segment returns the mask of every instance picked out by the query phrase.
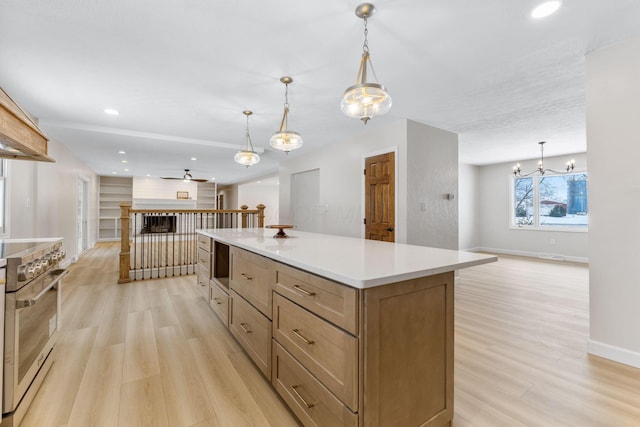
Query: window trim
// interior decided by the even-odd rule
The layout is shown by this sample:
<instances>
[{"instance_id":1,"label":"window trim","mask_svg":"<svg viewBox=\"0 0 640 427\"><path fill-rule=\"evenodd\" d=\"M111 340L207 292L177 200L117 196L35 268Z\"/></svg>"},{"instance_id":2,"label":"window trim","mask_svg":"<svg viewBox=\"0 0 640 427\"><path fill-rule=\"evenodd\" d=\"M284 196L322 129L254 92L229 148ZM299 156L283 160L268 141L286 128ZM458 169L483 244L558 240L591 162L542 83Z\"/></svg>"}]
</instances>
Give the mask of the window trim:
<instances>
[{"instance_id":1,"label":"window trim","mask_svg":"<svg viewBox=\"0 0 640 427\"><path fill-rule=\"evenodd\" d=\"M586 233L589 231L589 223L585 226L573 226L575 227L564 226L540 225L539 192L539 175L531 176L534 188L533 200L534 206L534 223L531 225L519 225L515 223L514 207L515 205L515 180L521 178L527 178L510 175L508 180L509 190L509 198L508 213L509 229L514 230L557 232ZM588 172L585 170L576 170L568 174L558 174L548 173L544 176L558 176L586 174L588 180Z\"/></svg>"}]
</instances>

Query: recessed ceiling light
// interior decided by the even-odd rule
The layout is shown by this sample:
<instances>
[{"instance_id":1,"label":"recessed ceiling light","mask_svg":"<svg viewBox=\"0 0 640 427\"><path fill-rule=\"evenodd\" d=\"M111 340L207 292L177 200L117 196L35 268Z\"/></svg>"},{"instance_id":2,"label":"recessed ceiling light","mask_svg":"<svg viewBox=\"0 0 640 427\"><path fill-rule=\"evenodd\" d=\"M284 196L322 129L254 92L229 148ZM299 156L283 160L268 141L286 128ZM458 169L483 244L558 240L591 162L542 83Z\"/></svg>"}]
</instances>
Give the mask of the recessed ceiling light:
<instances>
[{"instance_id":1,"label":"recessed ceiling light","mask_svg":"<svg viewBox=\"0 0 640 427\"><path fill-rule=\"evenodd\" d=\"M127 172L130 170L126 168L125 167L124 171Z\"/></svg>"},{"instance_id":2,"label":"recessed ceiling light","mask_svg":"<svg viewBox=\"0 0 640 427\"><path fill-rule=\"evenodd\" d=\"M105 108L103 112L109 115L119 115L119 112L117 110L110 108Z\"/></svg>"},{"instance_id":3,"label":"recessed ceiling light","mask_svg":"<svg viewBox=\"0 0 640 427\"><path fill-rule=\"evenodd\" d=\"M152 175L150 174L146 174L147 177L150 177Z\"/></svg>"},{"instance_id":4,"label":"recessed ceiling light","mask_svg":"<svg viewBox=\"0 0 640 427\"><path fill-rule=\"evenodd\" d=\"M123 155L126 154L126 152L122 150L118 151L118 155L119 154Z\"/></svg>"},{"instance_id":5,"label":"recessed ceiling light","mask_svg":"<svg viewBox=\"0 0 640 427\"><path fill-rule=\"evenodd\" d=\"M262 181L257 181L257 184L260 184L261 182Z\"/></svg>"},{"instance_id":6,"label":"recessed ceiling light","mask_svg":"<svg viewBox=\"0 0 640 427\"><path fill-rule=\"evenodd\" d=\"M211 180L214 181L215 181L215 177L212 177Z\"/></svg>"},{"instance_id":7,"label":"recessed ceiling light","mask_svg":"<svg viewBox=\"0 0 640 427\"><path fill-rule=\"evenodd\" d=\"M118 173L116 171L112 171L112 174L116 175Z\"/></svg>"},{"instance_id":8,"label":"recessed ceiling light","mask_svg":"<svg viewBox=\"0 0 640 427\"><path fill-rule=\"evenodd\" d=\"M192 162L193 161L196 161L198 159L195 157L191 157Z\"/></svg>"},{"instance_id":9,"label":"recessed ceiling light","mask_svg":"<svg viewBox=\"0 0 640 427\"><path fill-rule=\"evenodd\" d=\"M121 160L122 163L126 163L129 161L125 160Z\"/></svg>"},{"instance_id":10,"label":"recessed ceiling light","mask_svg":"<svg viewBox=\"0 0 640 427\"><path fill-rule=\"evenodd\" d=\"M546 17L554 13L559 9L561 5L561 1L557 0L548 1L541 4L534 8L531 13L531 17L537 19Z\"/></svg>"}]
</instances>

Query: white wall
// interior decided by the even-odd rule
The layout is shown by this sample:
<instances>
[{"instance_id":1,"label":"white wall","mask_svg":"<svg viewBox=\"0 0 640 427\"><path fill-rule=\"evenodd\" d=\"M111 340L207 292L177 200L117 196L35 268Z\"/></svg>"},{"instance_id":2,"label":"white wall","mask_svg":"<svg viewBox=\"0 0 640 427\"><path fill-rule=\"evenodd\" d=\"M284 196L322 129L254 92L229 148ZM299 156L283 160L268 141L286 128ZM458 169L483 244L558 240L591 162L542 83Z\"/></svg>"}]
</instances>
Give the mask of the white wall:
<instances>
[{"instance_id":1,"label":"white wall","mask_svg":"<svg viewBox=\"0 0 640 427\"><path fill-rule=\"evenodd\" d=\"M265 211L265 225L269 225L278 224L279 214L279 180L278 176L268 176L249 182L237 185L237 204L229 209L239 209L241 205L246 205L251 209L255 209L257 205L262 204L266 206Z\"/></svg>"},{"instance_id":2,"label":"white wall","mask_svg":"<svg viewBox=\"0 0 640 427\"><path fill-rule=\"evenodd\" d=\"M397 242L457 249L458 243L457 220L458 214L457 201L445 199L447 193L457 194L457 135L409 120L400 120L394 122L363 127L362 133L348 140L338 142L322 150L307 153L281 163L280 172L280 222L286 224L291 223L291 174L318 169L320 178L320 199L317 208L310 211L319 217L313 221L322 233L359 237L363 236L363 220L364 158L374 155L392 151L396 152L396 218L395 233Z\"/></svg>"},{"instance_id":3,"label":"white wall","mask_svg":"<svg viewBox=\"0 0 640 427\"><path fill-rule=\"evenodd\" d=\"M158 178L133 177L132 190L132 195L133 199L158 199L177 200L177 191L188 192L190 200L197 200L197 182L185 182L182 180L165 180Z\"/></svg>"},{"instance_id":4,"label":"white wall","mask_svg":"<svg viewBox=\"0 0 640 427\"><path fill-rule=\"evenodd\" d=\"M550 231L519 229L510 229L510 197L513 162L478 167L477 182L479 188L477 210L479 224L479 249L502 253L536 257L554 255L569 260L583 262L588 262L588 233L573 231ZM587 169L587 159L585 153L571 155L545 158L545 167L558 170L563 170L568 159L575 159L577 166L576 172ZM522 170L528 172L537 168L537 159L520 161ZM589 184L591 186L591 174ZM465 234L470 230L466 229Z\"/></svg>"},{"instance_id":5,"label":"white wall","mask_svg":"<svg viewBox=\"0 0 640 427\"><path fill-rule=\"evenodd\" d=\"M13 160L9 161L8 195L9 201L8 230L10 238L59 237L64 238L63 247L67 254L67 259L78 258L77 244L78 236L77 226L78 180L80 176L87 178L89 183L88 245L92 248L97 238L98 176L63 145L50 140L48 155L55 159L56 163L49 163Z\"/></svg>"},{"instance_id":6,"label":"white wall","mask_svg":"<svg viewBox=\"0 0 640 427\"><path fill-rule=\"evenodd\" d=\"M478 210L480 199L480 190L479 179L480 167L468 164L460 163L458 169L458 211L459 225L458 229L459 235L459 244L458 246L460 250L477 250L481 245L481 222Z\"/></svg>"},{"instance_id":7,"label":"white wall","mask_svg":"<svg viewBox=\"0 0 640 427\"><path fill-rule=\"evenodd\" d=\"M458 138L457 134L408 120L407 145L407 243L411 244L449 249L458 249ZM453 195L453 199L447 198L449 194Z\"/></svg>"},{"instance_id":8,"label":"white wall","mask_svg":"<svg viewBox=\"0 0 640 427\"><path fill-rule=\"evenodd\" d=\"M366 128L362 125L362 133L351 139L338 142L321 150L311 151L283 161L280 166L280 189L279 196L281 225L292 223L291 215L290 184L292 174L318 169L320 176L320 198L319 205L324 207L323 211L317 208L316 213L319 217L316 223L322 233L356 237L361 237L363 220L362 205L363 171L363 155L374 152L391 151L398 147L399 166L398 175L398 192L395 196L401 201L406 201L406 152L407 128L406 119L386 124L369 123ZM396 214L396 242L406 242L406 204L400 204ZM332 136L329 129L326 138L331 140ZM354 126L360 125L354 122Z\"/></svg>"},{"instance_id":9,"label":"white wall","mask_svg":"<svg viewBox=\"0 0 640 427\"><path fill-rule=\"evenodd\" d=\"M587 138L590 170L589 189L591 226L589 234L590 242L590 331L589 352L635 366L640 368L640 259L639 255L640 227L638 222L640 210L640 181L634 173L640 158L640 38L636 38L589 54L586 61Z\"/></svg>"}]
</instances>

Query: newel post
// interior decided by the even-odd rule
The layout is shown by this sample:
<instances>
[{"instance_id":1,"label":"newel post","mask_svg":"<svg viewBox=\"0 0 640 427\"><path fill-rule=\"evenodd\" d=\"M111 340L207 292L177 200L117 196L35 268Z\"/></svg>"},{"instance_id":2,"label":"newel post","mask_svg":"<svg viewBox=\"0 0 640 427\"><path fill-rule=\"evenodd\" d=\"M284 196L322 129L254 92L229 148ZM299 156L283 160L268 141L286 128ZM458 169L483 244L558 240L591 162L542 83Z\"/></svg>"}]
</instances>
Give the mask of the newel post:
<instances>
[{"instance_id":1,"label":"newel post","mask_svg":"<svg viewBox=\"0 0 640 427\"><path fill-rule=\"evenodd\" d=\"M241 213L242 219L242 228L247 228L248 220L248 212L247 214L248 207L247 205L243 205L240 207L244 212Z\"/></svg>"},{"instance_id":2,"label":"newel post","mask_svg":"<svg viewBox=\"0 0 640 427\"><path fill-rule=\"evenodd\" d=\"M258 211L257 217L258 219L258 228L264 228L264 217L265 219L264 211L266 207L265 205L261 204L260 204L255 207Z\"/></svg>"},{"instance_id":3,"label":"newel post","mask_svg":"<svg viewBox=\"0 0 640 427\"><path fill-rule=\"evenodd\" d=\"M130 217L131 202L120 202L121 216L121 247L119 257L119 278L118 282L119 284L131 282L130 275L130 243L129 239Z\"/></svg>"}]
</instances>

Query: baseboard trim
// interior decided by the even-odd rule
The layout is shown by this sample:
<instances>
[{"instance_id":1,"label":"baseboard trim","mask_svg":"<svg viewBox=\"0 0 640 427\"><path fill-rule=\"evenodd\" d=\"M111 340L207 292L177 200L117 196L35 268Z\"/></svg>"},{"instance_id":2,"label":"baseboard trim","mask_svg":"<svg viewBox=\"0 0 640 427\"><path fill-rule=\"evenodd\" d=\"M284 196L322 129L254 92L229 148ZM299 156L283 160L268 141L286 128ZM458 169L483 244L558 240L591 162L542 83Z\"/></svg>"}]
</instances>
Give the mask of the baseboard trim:
<instances>
[{"instance_id":1,"label":"baseboard trim","mask_svg":"<svg viewBox=\"0 0 640 427\"><path fill-rule=\"evenodd\" d=\"M475 252L488 252L492 253L516 256L528 257L532 258L553 260L560 261L566 261L589 264L589 261L588 257L582 257L568 256L561 254L544 253L523 251L511 250L498 248L480 247L469 249L466 251Z\"/></svg>"},{"instance_id":2,"label":"baseboard trim","mask_svg":"<svg viewBox=\"0 0 640 427\"><path fill-rule=\"evenodd\" d=\"M623 348L607 344L593 340L588 340L587 345L587 352L590 354L608 359L617 362L637 368L640 368L640 353Z\"/></svg>"}]
</instances>

